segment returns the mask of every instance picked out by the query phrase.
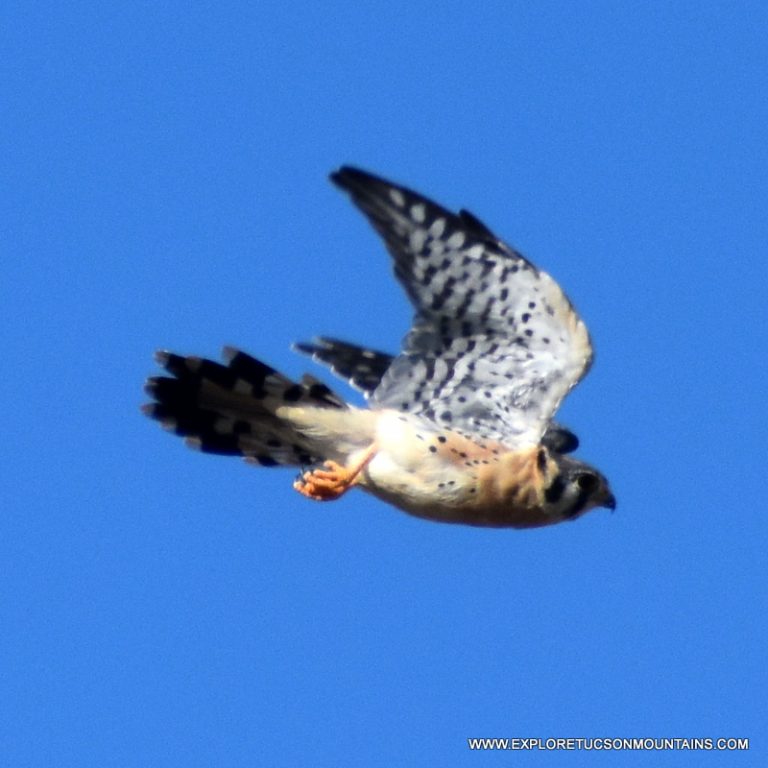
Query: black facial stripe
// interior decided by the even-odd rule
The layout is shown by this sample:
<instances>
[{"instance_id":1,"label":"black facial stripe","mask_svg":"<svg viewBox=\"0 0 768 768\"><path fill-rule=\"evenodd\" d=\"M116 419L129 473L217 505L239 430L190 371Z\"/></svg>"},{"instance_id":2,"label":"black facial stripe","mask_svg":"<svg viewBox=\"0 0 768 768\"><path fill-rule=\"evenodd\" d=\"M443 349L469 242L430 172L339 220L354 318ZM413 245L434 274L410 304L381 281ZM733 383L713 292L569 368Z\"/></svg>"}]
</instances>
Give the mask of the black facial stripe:
<instances>
[{"instance_id":1,"label":"black facial stripe","mask_svg":"<svg viewBox=\"0 0 768 768\"><path fill-rule=\"evenodd\" d=\"M565 490L568 484L562 476L557 476L548 488L544 492L545 501L550 504L557 504L562 498ZM562 510L563 517L568 518L576 517L585 507L589 501L591 496L591 491L580 489L578 494L570 506Z\"/></svg>"},{"instance_id":2,"label":"black facial stripe","mask_svg":"<svg viewBox=\"0 0 768 768\"><path fill-rule=\"evenodd\" d=\"M561 476L557 476L546 490L544 495L547 502L554 504L558 502L562 496L566 486L565 482Z\"/></svg>"}]
</instances>

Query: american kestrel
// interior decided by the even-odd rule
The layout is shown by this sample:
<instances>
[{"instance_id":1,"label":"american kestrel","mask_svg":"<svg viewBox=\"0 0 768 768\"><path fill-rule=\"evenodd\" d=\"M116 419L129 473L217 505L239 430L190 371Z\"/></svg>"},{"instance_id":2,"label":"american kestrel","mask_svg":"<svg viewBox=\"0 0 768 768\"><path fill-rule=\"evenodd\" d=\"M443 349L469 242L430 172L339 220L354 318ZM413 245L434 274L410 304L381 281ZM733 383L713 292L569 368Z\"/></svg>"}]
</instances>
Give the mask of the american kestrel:
<instances>
[{"instance_id":1,"label":"american kestrel","mask_svg":"<svg viewBox=\"0 0 768 768\"><path fill-rule=\"evenodd\" d=\"M242 456L255 465L309 467L293 484L306 497L321 501L335 500L356 486L411 514L436 521L495 527L535 527L572 519L595 507L616 507L606 478L596 469L567 455L578 446L577 437L551 419L563 398L587 372L593 356L587 329L555 281L494 235L484 224L464 209L455 214L411 190L349 166L330 175L333 182L348 194L383 238L394 261L394 271L415 308L414 320L397 357L325 337L297 346L364 391L369 408L352 406L311 375L296 383L241 351L225 347L223 363L161 351L156 359L171 376L150 378L145 389L156 401L143 407L145 413L201 451Z\"/></svg>"}]
</instances>

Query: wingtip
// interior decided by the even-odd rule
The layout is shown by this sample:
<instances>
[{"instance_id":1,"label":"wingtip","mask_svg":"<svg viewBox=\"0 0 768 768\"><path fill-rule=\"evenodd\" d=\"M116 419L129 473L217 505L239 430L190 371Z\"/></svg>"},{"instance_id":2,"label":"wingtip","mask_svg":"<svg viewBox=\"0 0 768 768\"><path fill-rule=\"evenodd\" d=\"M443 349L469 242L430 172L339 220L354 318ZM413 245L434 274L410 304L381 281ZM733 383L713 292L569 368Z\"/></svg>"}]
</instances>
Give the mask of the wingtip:
<instances>
[{"instance_id":1,"label":"wingtip","mask_svg":"<svg viewBox=\"0 0 768 768\"><path fill-rule=\"evenodd\" d=\"M352 165L343 165L329 175L331 182L340 188L346 191L350 191L363 185L369 185L373 183L389 183L380 177L374 174Z\"/></svg>"},{"instance_id":2,"label":"wingtip","mask_svg":"<svg viewBox=\"0 0 768 768\"><path fill-rule=\"evenodd\" d=\"M345 187L345 178L354 170L351 166L343 165L329 174L329 178L332 183L337 186L343 188Z\"/></svg>"},{"instance_id":3,"label":"wingtip","mask_svg":"<svg viewBox=\"0 0 768 768\"><path fill-rule=\"evenodd\" d=\"M365 174L363 170L357 166L349 164L342 164L335 170L330 173L331 178L339 176Z\"/></svg>"}]
</instances>

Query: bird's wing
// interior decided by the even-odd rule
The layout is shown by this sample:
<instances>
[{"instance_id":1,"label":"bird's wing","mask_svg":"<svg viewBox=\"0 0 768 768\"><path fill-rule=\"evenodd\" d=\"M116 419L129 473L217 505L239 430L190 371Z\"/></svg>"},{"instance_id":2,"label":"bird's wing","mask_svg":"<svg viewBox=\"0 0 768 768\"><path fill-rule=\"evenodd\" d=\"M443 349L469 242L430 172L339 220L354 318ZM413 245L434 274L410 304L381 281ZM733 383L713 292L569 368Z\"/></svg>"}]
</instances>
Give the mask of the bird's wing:
<instances>
[{"instance_id":1,"label":"bird's wing","mask_svg":"<svg viewBox=\"0 0 768 768\"><path fill-rule=\"evenodd\" d=\"M394 359L392 355L376 350L363 347L329 337L318 337L312 342L303 342L293 345L296 350L311 356L314 360L328 366L334 374L348 381L351 385L365 394L366 398L379 386L382 378Z\"/></svg>"},{"instance_id":2,"label":"bird's wing","mask_svg":"<svg viewBox=\"0 0 768 768\"><path fill-rule=\"evenodd\" d=\"M334 183L347 192L382 237L394 261L394 270L416 310L412 327L404 340L402 350L389 366L371 397L372 407L389 407L419 414L470 435L498 440L511 447L539 442L562 399L587 371L593 354L587 329L556 282L495 236L482 222L464 210L456 215L415 192L354 168L344 167L331 176Z\"/></svg>"}]
</instances>

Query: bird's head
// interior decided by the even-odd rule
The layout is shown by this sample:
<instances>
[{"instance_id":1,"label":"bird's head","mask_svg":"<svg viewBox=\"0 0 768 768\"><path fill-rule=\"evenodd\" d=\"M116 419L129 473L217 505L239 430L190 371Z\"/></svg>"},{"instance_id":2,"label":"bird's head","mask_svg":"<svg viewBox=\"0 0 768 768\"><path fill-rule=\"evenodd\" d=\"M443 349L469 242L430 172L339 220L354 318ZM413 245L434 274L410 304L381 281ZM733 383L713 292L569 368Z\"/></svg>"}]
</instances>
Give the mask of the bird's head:
<instances>
[{"instance_id":1,"label":"bird's head","mask_svg":"<svg viewBox=\"0 0 768 768\"><path fill-rule=\"evenodd\" d=\"M588 464L556 453L549 454L556 464L558 469L544 494L548 514L564 518L574 518L595 507L604 507L614 510L616 506L616 500L604 475Z\"/></svg>"}]
</instances>

